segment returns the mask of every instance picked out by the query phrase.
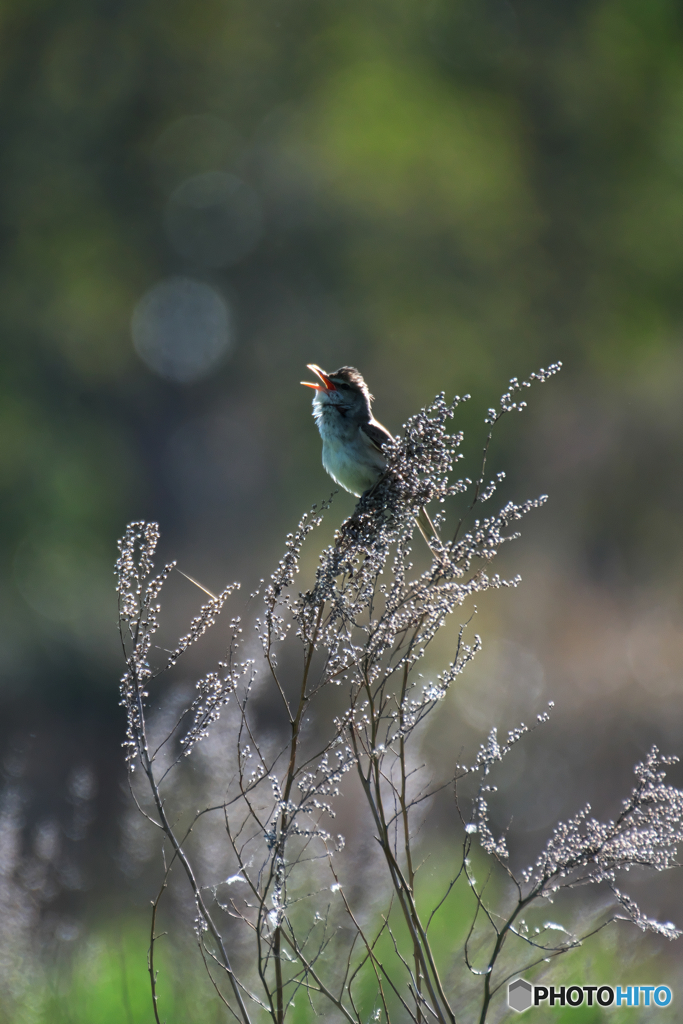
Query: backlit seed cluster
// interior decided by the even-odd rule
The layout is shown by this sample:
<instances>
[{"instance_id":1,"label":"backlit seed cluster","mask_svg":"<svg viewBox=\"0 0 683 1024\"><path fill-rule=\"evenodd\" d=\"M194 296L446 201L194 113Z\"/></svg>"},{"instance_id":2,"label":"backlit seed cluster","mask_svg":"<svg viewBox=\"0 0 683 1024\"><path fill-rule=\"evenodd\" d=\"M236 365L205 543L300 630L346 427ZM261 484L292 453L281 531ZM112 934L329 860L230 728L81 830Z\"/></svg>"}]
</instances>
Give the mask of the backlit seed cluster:
<instances>
[{"instance_id":1,"label":"backlit seed cluster","mask_svg":"<svg viewBox=\"0 0 683 1024\"><path fill-rule=\"evenodd\" d=\"M637 782L629 798L624 801L621 813L613 820L601 822L590 816L591 809L589 804L574 817L556 826L548 843L533 867L526 872L527 881L536 886L540 894L549 895L561 888L572 885L603 882L607 884L629 917L643 930L651 930L672 939L682 933L670 922L662 923L647 917L640 909L635 900L618 888L617 873L639 867L662 871L675 865L678 845L683 841L683 791L665 783L665 773L662 769L678 762L676 757L663 757L654 745L645 760L634 767Z\"/></svg>"}]
</instances>

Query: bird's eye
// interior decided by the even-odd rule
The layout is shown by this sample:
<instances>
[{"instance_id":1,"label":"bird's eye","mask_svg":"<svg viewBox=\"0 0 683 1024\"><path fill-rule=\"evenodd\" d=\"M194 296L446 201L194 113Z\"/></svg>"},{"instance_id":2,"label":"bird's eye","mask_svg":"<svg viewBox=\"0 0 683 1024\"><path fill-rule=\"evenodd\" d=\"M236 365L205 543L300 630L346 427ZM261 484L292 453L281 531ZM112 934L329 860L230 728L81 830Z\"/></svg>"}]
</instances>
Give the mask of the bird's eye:
<instances>
[{"instance_id":1,"label":"bird's eye","mask_svg":"<svg viewBox=\"0 0 683 1024\"><path fill-rule=\"evenodd\" d=\"M344 390L349 390L349 385L345 383L341 383L340 381L339 387Z\"/></svg>"}]
</instances>

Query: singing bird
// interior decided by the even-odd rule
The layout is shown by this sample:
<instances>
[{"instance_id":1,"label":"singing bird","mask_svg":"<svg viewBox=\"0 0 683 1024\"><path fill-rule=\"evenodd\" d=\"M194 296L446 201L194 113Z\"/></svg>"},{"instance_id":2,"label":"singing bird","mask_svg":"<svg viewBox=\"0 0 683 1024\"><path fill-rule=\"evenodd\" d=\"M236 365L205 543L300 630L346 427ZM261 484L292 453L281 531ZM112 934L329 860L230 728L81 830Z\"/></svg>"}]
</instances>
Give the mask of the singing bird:
<instances>
[{"instance_id":1,"label":"singing bird","mask_svg":"<svg viewBox=\"0 0 683 1024\"><path fill-rule=\"evenodd\" d=\"M387 461L383 453L383 444L393 439L388 430L373 417L371 405L373 398L360 372L353 367L345 366L328 375L316 364L308 364L308 368L319 378L319 383L300 382L305 386L315 389L316 393L313 399L313 415L323 441L322 462L329 475L346 490L359 497L374 486L381 478L387 467ZM428 544L439 537L425 508L416 517L417 524Z\"/></svg>"}]
</instances>

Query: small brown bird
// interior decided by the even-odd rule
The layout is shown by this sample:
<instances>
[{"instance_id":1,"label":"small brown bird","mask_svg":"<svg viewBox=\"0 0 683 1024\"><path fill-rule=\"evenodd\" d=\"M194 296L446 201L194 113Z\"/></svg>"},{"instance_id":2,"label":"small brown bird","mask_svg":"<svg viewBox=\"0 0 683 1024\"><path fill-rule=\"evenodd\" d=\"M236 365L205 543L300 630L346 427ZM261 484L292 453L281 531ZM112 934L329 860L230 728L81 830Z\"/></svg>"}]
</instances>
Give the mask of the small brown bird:
<instances>
[{"instance_id":1,"label":"small brown bird","mask_svg":"<svg viewBox=\"0 0 683 1024\"><path fill-rule=\"evenodd\" d=\"M357 369L345 365L329 375L315 364L308 364L308 368L319 377L320 383L300 382L316 391L313 401L313 415L323 441L322 461L324 467L331 477L346 490L359 497L375 485L386 470L387 462L382 450L384 444L393 438L388 430L373 417L371 405L373 399L361 374ZM415 520L427 543L439 538L426 509L422 509Z\"/></svg>"}]
</instances>

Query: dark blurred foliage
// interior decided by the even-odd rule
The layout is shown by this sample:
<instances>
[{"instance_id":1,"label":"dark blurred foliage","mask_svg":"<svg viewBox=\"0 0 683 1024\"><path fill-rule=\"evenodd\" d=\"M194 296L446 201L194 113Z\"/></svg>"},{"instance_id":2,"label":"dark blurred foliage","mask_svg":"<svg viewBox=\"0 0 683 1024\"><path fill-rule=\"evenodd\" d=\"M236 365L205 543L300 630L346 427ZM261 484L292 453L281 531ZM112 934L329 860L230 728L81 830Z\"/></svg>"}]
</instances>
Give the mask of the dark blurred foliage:
<instances>
[{"instance_id":1,"label":"dark blurred foliage","mask_svg":"<svg viewBox=\"0 0 683 1024\"><path fill-rule=\"evenodd\" d=\"M495 673L494 658L473 674L461 702L479 729L477 686L509 695L486 709L533 715L535 698L564 696L568 708L538 770L567 796L567 813L583 802L595 758L621 772L615 793L653 738L673 753L683 716L680 688L683 384L683 7L672 0L342 0L333 4L310 0L4 0L1 24L0 199L1 449L0 717L6 774L23 793L26 855L50 860L39 840L48 822L59 821L65 846L85 840L68 836L75 771L97 779L98 827L87 832L86 880L59 883L73 892L104 878L100 894L118 886L122 716L116 702L120 666L111 575L115 539L132 517L160 521L167 555L212 589L241 576L246 590L269 569L300 512L329 493L307 394L299 386L307 362L359 365L376 394L376 415L393 431L438 391L474 393L459 422L480 447L483 414L509 379L562 358L564 374L533 397L531 412L502 431L493 465L507 468L517 498L548 490L549 508L525 526L526 588L495 602L489 625L500 641L534 650L545 667L545 686L534 689L528 667ZM336 523L353 503L342 495L330 514Z\"/></svg>"}]
</instances>

